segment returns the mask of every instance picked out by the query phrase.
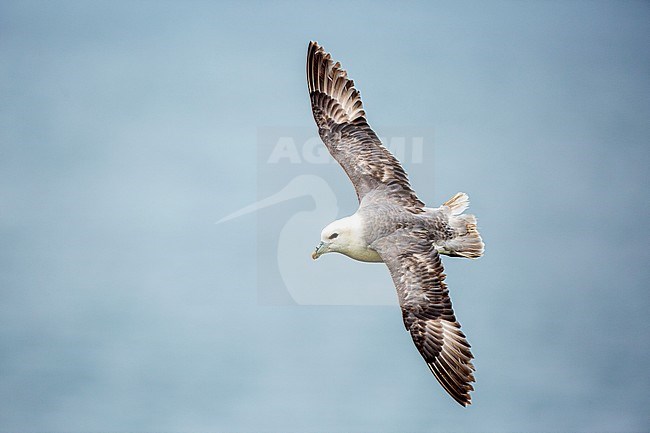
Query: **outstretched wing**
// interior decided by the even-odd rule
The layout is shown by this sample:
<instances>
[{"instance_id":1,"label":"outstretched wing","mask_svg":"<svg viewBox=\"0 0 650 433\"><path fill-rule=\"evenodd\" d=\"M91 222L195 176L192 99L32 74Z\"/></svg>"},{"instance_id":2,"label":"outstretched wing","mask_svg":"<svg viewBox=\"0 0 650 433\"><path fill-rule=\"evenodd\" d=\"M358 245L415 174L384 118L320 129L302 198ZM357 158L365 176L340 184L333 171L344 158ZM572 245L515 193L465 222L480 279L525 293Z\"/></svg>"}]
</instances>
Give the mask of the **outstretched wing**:
<instances>
[{"instance_id":1,"label":"outstretched wing","mask_svg":"<svg viewBox=\"0 0 650 433\"><path fill-rule=\"evenodd\" d=\"M445 276L440 257L427 233L423 231L409 232L399 230L393 234L372 244L372 248L376 250L388 267L397 290L405 326L410 333L417 348L435 377L447 392L459 403L464 406L471 404L471 396L474 367L471 362L473 358L469 345L454 314L447 287L444 282Z\"/></svg>"},{"instance_id":2,"label":"outstretched wing","mask_svg":"<svg viewBox=\"0 0 650 433\"><path fill-rule=\"evenodd\" d=\"M385 194L385 199L405 207L415 213L421 212L424 205L417 197L410 185L406 174L399 162L384 146L367 123L359 92L354 87L354 82L349 79L339 63L332 60L330 54L315 42L310 42L308 50L307 67L307 78L314 118L319 129L319 134L331 154L341 165L354 185L359 201L368 193L375 190Z\"/></svg>"}]
</instances>

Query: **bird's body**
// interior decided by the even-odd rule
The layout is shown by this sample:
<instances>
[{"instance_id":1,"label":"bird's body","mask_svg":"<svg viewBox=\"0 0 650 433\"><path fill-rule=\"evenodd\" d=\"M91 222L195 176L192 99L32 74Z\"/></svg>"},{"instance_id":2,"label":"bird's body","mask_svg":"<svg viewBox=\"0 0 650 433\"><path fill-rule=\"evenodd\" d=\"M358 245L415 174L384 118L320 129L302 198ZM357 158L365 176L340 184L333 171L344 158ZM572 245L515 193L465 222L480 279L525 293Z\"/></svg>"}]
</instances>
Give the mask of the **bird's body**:
<instances>
[{"instance_id":1,"label":"bird's body","mask_svg":"<svg viewBox=\"0 0 650 433\"><path fill-rule=\"evenodd\" d=\"M345 71L316 42L311 42L308 49L307 74L313 114L323 141L332 155L342 166L352 181L360 203L357 211L351 216L334 221L322 230L320 243L312 255L315 259L328 252L337 252L360 261L385 263L388 267L396 287L405 325L419 351L436 378L447 392L462 405L470 404L474 369L469 345L454 315L446 286L440 255L474 258L482 256L484 247L473 215L463 214L469 203L467 195L460 192L438 208L427 208L415 194L401 165L383 146L367 122L359 93Z\"/></svg>"},{"instance_id":2,"label":"bird's body","mask_svg":"<svg viewBox=\"0 0 650 433\"><path fill-rule=\"evenodd\" d=\"M349 257L362 262L384 262L372 247L373 243L391 234L398 229L409 231L424 231L431 234L433 244L437 252L444 255L477 258L482 254L482 244L476 228L476 219L471 215L459 214L459 207L450 201L437 208L425 208L423 213L414 214L397 205L374 200L366 195L355 214L333 222L323 230L322 241L330 244L330 248ZM345 244L329 238L334 233L341 235L342 231L346 236L340 236L340 240L345 240ZM453 198L467 199L462 192Z\"/></svg>"}]
</instances>

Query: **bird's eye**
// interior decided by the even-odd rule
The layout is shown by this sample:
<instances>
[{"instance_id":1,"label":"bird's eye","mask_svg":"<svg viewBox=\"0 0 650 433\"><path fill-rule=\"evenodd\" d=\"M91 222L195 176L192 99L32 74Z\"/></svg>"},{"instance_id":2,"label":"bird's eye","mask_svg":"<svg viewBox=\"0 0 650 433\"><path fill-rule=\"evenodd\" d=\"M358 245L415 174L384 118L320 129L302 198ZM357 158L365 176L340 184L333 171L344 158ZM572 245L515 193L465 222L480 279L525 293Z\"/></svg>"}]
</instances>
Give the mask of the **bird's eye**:
<instances>
[{"instance_id":1,"label":"bird's eye","mask_svg":"<svg viewBox=\"0 0 650 433\"><path fill-rule=\"evenodd\" d=\"M334 233L330 235L329 237L330 241L332 239L334 239L338 237L338 233Z\"/></svg>"}]
</instances>

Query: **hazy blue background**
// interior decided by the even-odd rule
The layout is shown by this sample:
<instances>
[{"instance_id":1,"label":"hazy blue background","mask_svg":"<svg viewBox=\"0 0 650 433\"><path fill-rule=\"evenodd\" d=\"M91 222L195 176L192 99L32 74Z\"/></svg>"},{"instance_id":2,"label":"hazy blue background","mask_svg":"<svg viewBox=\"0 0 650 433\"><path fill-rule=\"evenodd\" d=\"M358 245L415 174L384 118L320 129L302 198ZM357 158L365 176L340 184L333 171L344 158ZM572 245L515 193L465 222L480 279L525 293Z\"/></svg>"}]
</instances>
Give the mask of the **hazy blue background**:
<instances>
[{"instance_id":1,"label":"hazy blue background","mask_svg":"<svg viewBox=\"0 0 650 433\"><path fill-rule=\"evenodd\" d=\"M0 431L11 432L267 432L401 432L466 431L613 432L650 430L650 319L649 270L650 4L646 2L548 2L374 3L59 2L1 2L0 15ZM454 304L476 354L477 382L473 405L465 410L448 398L425 367L402 326L398 307L342 307L260 306L257 300L257 226L253 215L219 226L215 220L257 199L256 147L258 127L313 126L303 71L308 40L318 40L341 61L361 87L370 122L378 127L413 125L435 130L435 158L427 158L435 184L412 179L419 194L433 206L460 189L469 192L488 248L480 261L445 260ZM358 279L380 268L345 262L359 268ZM341 176L337 189L348 192L347 180ZM354 211L352 199L342 212Z\"/></svg>"}]
</instances>

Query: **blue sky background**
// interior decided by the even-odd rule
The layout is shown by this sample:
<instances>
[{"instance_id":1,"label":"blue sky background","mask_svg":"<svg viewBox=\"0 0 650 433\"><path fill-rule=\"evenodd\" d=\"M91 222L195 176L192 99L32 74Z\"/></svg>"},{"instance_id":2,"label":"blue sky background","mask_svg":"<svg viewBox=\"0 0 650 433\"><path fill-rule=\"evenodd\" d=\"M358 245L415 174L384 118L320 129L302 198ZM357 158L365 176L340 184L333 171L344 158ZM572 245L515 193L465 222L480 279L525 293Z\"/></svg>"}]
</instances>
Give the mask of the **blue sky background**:
<instances>
[{"instance_id":1,"label":"blue sky background","mask_svg":"<svg viewBox=\"0 0 650 433\"><path fill-rule=\"evenodd\" d=\"M638 432L650 430L650 318L649 271L650 7L648 2L267 2L3 2L0 8L0 431L13 432L331 432L533 431L542 432ZM416 353L395 306L265 306L258 303L257 250L264 238L253 214L219 226L214 221L258 199L257 144L259 127L313 128L304 75L306 47L309 40L319 40L346 67L362 92L369 121L377 129L411 125L435 130L435 153L424 161L432 173L412 178L420 197L434 207L457 191L468 191L488 249L480 261L445 260L454 306L476 354L477 380L473 406L463 409L446 396ZM359 282L372 273L390 290L389 274L379 267L341 260L339 265L357 270ZM348 183L342 174L331 188L342 193L342 214L355 211ZM318 242L320 227L304 236Z\"/></svg>"}]
</instances>

